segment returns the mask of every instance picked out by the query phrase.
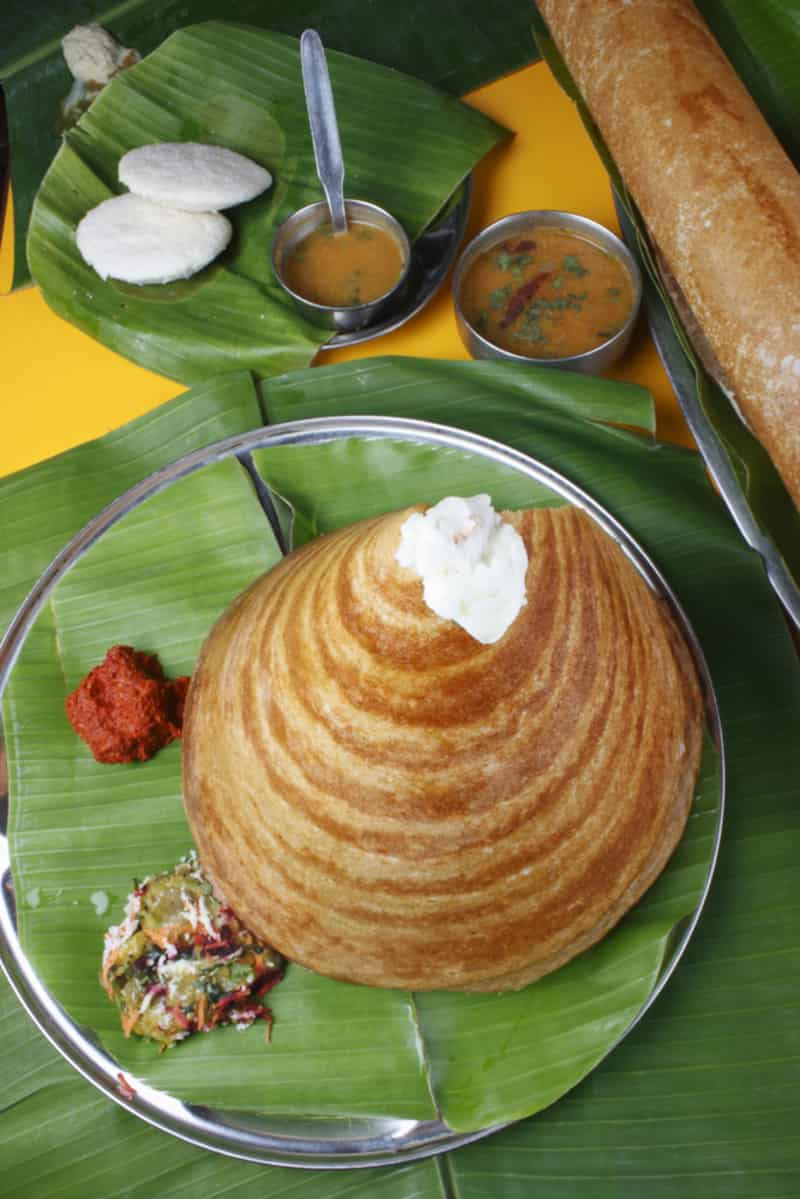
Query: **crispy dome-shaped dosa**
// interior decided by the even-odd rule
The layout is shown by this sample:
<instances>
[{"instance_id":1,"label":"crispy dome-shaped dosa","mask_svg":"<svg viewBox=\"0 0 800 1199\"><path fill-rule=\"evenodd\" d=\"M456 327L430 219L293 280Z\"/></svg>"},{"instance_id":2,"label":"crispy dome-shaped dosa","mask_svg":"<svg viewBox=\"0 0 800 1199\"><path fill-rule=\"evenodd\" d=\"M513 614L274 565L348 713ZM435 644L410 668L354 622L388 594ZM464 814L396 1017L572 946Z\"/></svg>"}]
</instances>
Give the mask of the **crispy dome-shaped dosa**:
<instances>
[{"instance_id":1,"label":"crispy dome-shaped dosa","mask_svg":"<svg viewBox=\"0 0 800 1199\"><path fill-rule=\"evenodd\" d=\"M617 546L578 509L556 507L503 515L517 526L528 548L527 604L499 642L485 646L423 605L421 580L393 559L406 511L372 519L320 538L287 558L235 601L210 632L191 684L184 730L184 799L201 860L228 903L254 932L294 961L339 979L389 987L495 990L519 987L556 968L603 936L655 880L680 838L692 799L702 740L702 704L693 663L669 613Z\"/></svg>"}]
</instances>

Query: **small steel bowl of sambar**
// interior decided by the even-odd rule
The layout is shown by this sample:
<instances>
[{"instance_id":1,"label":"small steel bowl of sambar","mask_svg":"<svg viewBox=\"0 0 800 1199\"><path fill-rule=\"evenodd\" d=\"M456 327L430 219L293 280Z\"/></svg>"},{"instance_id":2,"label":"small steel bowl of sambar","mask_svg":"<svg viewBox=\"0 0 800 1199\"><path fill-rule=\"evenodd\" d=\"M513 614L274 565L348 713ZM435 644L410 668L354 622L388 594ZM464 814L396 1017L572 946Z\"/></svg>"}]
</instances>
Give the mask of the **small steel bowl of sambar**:
<instances>
[{"instance_id":1,"label":"small steel bowl of sambar","mask_svg":"<svg viewBox=\"0 0 800 1199\"><path fill-rule=\"evenodd\" d=\"M555 210L532 210L503 217L479 233L465 248L454 271L453 296L457 323L462 340L473 358L494 359L598 373L615 363L628 346L641 302L642 280L638 265L624 243L606 227L578 214Z\"/></svg>"},{"instance_id":2,"label":"small steel bowl of sambar","mask_svg":"<svg viewBox=\"0 0 800 1199\"><path fill-rule=\"evenodd\" d=\"M405 231L396 219L379 206L361 200L344 199L348 228L345 234L333 234L327 201L313 203L292 213L276 230L272 245L272 264L277 280L305 317L314 324L339 333L353 332L374 322L405 286L411 263L411 247Z\"/></svg>"}]
</instances>

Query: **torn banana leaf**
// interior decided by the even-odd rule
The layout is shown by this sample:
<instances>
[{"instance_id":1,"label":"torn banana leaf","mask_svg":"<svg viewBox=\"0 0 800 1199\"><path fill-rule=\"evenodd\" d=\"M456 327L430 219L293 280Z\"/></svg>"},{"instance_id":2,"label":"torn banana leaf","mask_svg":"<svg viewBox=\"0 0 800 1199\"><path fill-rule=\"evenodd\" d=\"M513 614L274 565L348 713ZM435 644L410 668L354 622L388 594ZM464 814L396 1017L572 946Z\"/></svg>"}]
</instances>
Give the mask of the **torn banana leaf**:
<instances>
[{"instance_id":1,"label":"torn banana leaf","mask_svg":"<svg viewBox=\"0 0 800 1199\"><path fill-rule=\"evenodd\" d=\"M229 24L207 23L178 31L138 65L113 78L64 141L37 194L28 235L29 267L47 302L57 313L112 349L162 375L190 384L241 368L267 377L307 364L330 333L306 322L275 280L270 260L274 228L291 212L322 197L313 156L299 62L299 42L287 36ZM116 178L119 159L130 148L154 142L187 140L222 144L247 156L270 170L274 184L261 196L226 212L235 229L231 245L214 263L191 278L164 285L135 286L100 277L82 258L75 242L76 225L91 208L123 189ZM411 77L332 51L329 63L347 172L347 193L391 210L413 240L427 226L475 164L506 132L475 110Z\"/></svg>"}]
</instances>

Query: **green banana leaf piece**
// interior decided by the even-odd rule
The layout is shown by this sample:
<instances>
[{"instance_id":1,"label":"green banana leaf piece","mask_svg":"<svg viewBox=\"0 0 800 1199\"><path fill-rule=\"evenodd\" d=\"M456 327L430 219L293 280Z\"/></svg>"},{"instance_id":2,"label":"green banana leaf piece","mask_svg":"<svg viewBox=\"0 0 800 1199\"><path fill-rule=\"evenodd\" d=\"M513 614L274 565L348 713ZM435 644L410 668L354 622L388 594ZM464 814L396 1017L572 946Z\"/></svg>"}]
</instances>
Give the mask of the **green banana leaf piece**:
<instances>
[{"instance_id":1,"label":"green banana leaf piece","mask_svg":"<svg viewBox=\"0 0 800 1199\"><path fill-rule=\"evenodd\" d=\"M0 633L4 632L31 587L57 553L75 533L114 498L149 474L197 448L262 424L263 411L252 377L244 371L196 387L150 413L79 447L4 478L0 483L4 532L0 578Z\"/></svg>"},{"instance_id":2,"label":"green banana leaf piece","mask_svg":"<svg viewBox=\"0 0 800 1199\"><path fill-rule=\"evenodd\" d=\"M325 4L304 0L288 5L271 0L129 0L120 4L102 3L98 0L32 0L27 4L9 3L0 6L0 84L6 96L13 171L15 231L14 288L30 281L25 246L33 198L60 142L60 106L73 81L61 55L60 40L74 24L96 21L110 29L122 43L147 55L178 28L209 19L233 21L297 36L308 26L317 28L326 46L413 75L453 95L462 95L537 58L530 28L529 0L507 0L500 8L475 0L435 0L399 5L392 0L372 0L368 8L356 0L340 0ZM0 180L3 173L3 156L0 144Z\"/></svg>"},{"instance_id":3,"label":"green banana leaf piece","mask_svg":"<svg viewBox=\"0 0 800 1199\"><path fill-rule=\"evenodd\" d=\"M177 31L139 65L114 78L64 141L39 190L30 223L28 249L30 268L48 304L60 315L111 348L154 371L188 384L240 368L264 377L306 365L331 333L306 322L274 278L270 256L273 230L289 213L321 197L305 107L297 40L284 35L221 23L207 23ZM119 157L132 147L157 141L209 141L229 146L268 167L274 184L263 196L229 211L236 236L220 259L190 279L166 285L138 287L100 278L83 260L74 241L77 224L90 208L123 189L116 179ZM348 193L390 209L413 239L427 226L476 163L506 132L475 110L417 80L363 60L333 52L328 56L347 171Z\"/></svg>"},{"instance_id":4,"label":"green banana leaf piece","mask_svg":"<svg viewBox=\"0 0 800 1199\"><path fill-rule=\"evenodd\" d=\"M657 254L643 220L573 78L539 13L534 14L534 31L540 51L567 94L572 98L605 165L624 210L623 220L635 240L634 250L652 286L646 288L647 316L681 400L682 389L694 396L714 438L723 450L760 533L773 542L796 586L800 589L800 515L769 455L743 422L734 406L700 362L663 280ZM796 133L800 102L800 85L795 65L800 49L800 6L796 0L770 0L757 6L736 0L699 0L698 6L786 148L800 168L800 142Z\"/></svg>"},{"instance_id":5,"label":"green banana leaf piece","mask_svg":"<svg viewBox=\"0 0 800 1199\"><path fill-rule=\"evenodd\" d=\"M697 456L595 422L612 417L612 385L601 387L585 418L575 417L586 383L566 376L471 364L375 360L267 381L260 390L271 420L362 410L451 421L500 437L550 462L599 496L649 548L676 588L704 645L721 702L730 774L730 820L710 904L683 963L655 1007L591 1078L543 1114L442 1161L378 1173L300 1174L255 1168L190 1149L119 1112L78 1079L37 1039L39 1053L12 1054L0 1039L0 1077L3 1081L4 1126L9 1194L84 1195L98 1188L107 1196L150 1194L159 1183L177 1195L201 1185L212 1194L278 1195L292 1187L313 1196L347 1195L582 1196L686 1195L789 1196L800 1179L800 1158L795 1133L799 1113L791 1051L797 1020L798 971L795 888L798 753L794 733L800 709L800 673L785 626L755 558L739 541L707 485ZM41 483L28 526L14 533L35 551L46 540L66 465L76 497L80 462L90 470L103 441L58 459ZM161 438L168 437L171 405L138 423L142 439L141 475L154 466L148 422L158 420ZM644 397L620 386L616 419L628 424ZM7 1007L0 1008L6 1036L25 1036L26 1020ZM10 483L20 496L33 471L0 484L0 503ZM187 437L187 406L177 410L177 436ZM44 1159L38 1127L43 1121L52 1156Z\"/></svg>"}]
</instances>

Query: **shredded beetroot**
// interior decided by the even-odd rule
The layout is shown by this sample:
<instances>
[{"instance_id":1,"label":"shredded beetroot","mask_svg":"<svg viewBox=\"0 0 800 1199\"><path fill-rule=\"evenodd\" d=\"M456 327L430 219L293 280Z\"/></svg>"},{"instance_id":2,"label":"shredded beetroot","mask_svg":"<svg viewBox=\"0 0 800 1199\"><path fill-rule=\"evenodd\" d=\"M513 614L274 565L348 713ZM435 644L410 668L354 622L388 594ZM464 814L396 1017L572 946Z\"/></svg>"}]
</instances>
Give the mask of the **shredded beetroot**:
<instances>
[{"instance_id":1,"label":"shredded beetroot","mask_svg":"<svg viewBox=\"0 0 800 1199\"><path fill-rule=\"evenodd\" d=\"M258 1004L239 1005L236 1010L244 1017L251 1020L261 1019L266 1022L267 1027L265 1040L269 1041L271 1037L271 1032L274 1022L273 1014L269 1008Z\"/></svg>"},{"instance_id":2,"label":"shredded beetroot","mask_svg":"<svg viewBox=\"0 0 800 1199\"><path fill-rule=\"evenodd\" d=\"M265 1018L265 1013L269 1010L259 1004L250 1003L238 1005L235 1010L239 1014L244 1017L252 1019Z\"/></svg>"},{"instance_id":3,"label":"shredded beetroot","mask_svg":"<svg viewBox=\"0 0 800 1199\"><path fill-rule=\"evenodd\" d=\"M534 240L527 239L515 243L508 241L502 244L502 248L511 254L516 254L530 252L536 248L536 244Z\"/></svg>"},{"instance_id":4,"label":"shredded beetroot","mask_svg":"<svg viewBox=\"0 0 800 1199\"><path fill-rule=\"evenodd\" d=\"M210 1024L212 1027L217 1024L222 1017L226 1009L231 1005L243 999L249 998L249 990L245 987L230 993L222 997L214 1006L211 1017Z\"/></svg>"},{"instance_id":5,"label":"shredded beetroot","mask_svg":"<svg viewBox=\"0 0 800 1199\"><path fill-rule=\"evenodd\" d=\"M169 1010L169 1014L173 1017L180 1027L186 1030L191 1030L191 1023L186 1015L180 1007L174 1007Z\"/></svg>"},{"instance_id":6,"label":"shredded beetroot","mask_svg":"<svg viewBox=\"0 0 800 1199\"><path fill-rule=\"evenodd\" d=\"M194 943L205 951L210 952L222 949L233 949L231 941L219 938L211 938L200 930L194 934Z\"/></svg>"},{"instance_id":7,"label":"shredded beetroot","mask_svg":"<svg viewBox=\"0 0 800 1199\"><path fill-rule=\"evenodd\" d=\"M542 285L550 276L550 272L542 272L526 282L511 296L504 315L499 324L499 328L508 328L517 318Z\"/></svg>"},{"instance_id":8,"label":"shredded beetroot","mask_svg":"<svg viewBox=\"0 0 800 1199\"><path fill-rule=\"evenodd\" d=\"M254 993L256 997L261 998L279 983L284 978L284 971L280 971L255 986Z\"/></svg>"}]
</instances>

